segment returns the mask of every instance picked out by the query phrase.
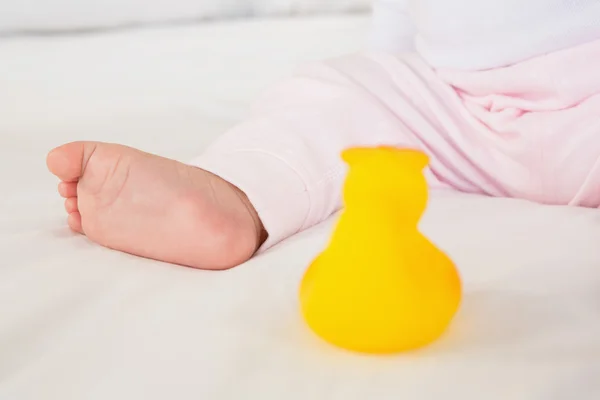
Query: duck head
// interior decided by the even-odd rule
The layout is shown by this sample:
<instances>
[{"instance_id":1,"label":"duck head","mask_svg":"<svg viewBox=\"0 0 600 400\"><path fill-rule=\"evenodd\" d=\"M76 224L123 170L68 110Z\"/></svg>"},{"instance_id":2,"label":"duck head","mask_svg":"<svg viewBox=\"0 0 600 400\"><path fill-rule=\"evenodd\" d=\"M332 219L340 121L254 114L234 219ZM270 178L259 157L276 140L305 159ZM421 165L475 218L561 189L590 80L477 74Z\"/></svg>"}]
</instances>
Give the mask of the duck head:
<instances>
[{"instance_id":1,"label":"duck head","mask_svg":"<svg viewBox=\"0 0 600 400\"><path fill-rule=\"evenodd\" d=\"M426 208L427 200L427 185L423 172L429 161L428 155L416 150L382 146L373 148L361 147L347 149L342 154L342 159L348 164L349 168L345 183L343 194L346 209L355 212L364 211L374 216L378 215L387 216L392 219L400 218L407 223L417 223Z\"/></svg>"}]
</instances>

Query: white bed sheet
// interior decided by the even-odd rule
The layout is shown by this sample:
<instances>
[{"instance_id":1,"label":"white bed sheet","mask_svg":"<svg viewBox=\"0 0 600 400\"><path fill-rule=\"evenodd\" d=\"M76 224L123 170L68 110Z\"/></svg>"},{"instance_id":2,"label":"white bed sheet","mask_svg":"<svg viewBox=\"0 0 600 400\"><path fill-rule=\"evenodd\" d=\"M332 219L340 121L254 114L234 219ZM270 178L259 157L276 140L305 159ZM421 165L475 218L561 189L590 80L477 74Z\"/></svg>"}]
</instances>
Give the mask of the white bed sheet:
<instances>
[{"instance_id":1,"label":"white bed sheet","mask_svg":"<svg viewBox=\"0 0 600 400\"><path fill-rule=\"evenodd\" d=\"M358 49L368 23L361 17L243 22L74 37L14 39L0 43L0 400L93 399L459 399L600 399L600 214L597 210L540 206L521 201L493 199L447 193L435 193L421 228L454 258L461 270L465 284L464 304L449 334L430 348L412 354L389 357L367 357L341 351L324 344L307 330L298 314L297 287L304 268L323 245L331 229L331 221L305 232L234 270L215 274L159 263L104 249L67 230L61 201L55 194L55 180L45 170L44 153L53 146L72 139L95 139L121 142L185 161L196 155L210 140L244 116L250 99L268 84L289 73L296 63Z\"/></svg>"}]
</instances>

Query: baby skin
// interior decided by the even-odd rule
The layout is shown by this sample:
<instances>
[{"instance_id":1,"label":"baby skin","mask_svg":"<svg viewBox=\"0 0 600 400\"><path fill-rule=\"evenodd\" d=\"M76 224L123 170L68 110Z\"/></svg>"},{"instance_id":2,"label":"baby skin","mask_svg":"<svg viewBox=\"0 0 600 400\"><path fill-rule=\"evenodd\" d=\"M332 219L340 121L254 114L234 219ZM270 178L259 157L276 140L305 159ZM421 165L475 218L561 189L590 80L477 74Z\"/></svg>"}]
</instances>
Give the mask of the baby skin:
<instances>
[{"instance_id":1,"label":"baby skin","mask_svg":"<svg viewBox=\"0 0 600 400\"><path fill-rule=\"evenodd\" d=\"M256 212L243 192L224 180L201 169L121 145L93 142L73 142L56 148L48 154L47 165L50 171L59 178L58 192L64 198L69 227L74 231L85 235L91 240L105 247L147 258L198 268L219 270L233 267L249 259L265 239L266 234Z\"/></svg>"}]
</instances>

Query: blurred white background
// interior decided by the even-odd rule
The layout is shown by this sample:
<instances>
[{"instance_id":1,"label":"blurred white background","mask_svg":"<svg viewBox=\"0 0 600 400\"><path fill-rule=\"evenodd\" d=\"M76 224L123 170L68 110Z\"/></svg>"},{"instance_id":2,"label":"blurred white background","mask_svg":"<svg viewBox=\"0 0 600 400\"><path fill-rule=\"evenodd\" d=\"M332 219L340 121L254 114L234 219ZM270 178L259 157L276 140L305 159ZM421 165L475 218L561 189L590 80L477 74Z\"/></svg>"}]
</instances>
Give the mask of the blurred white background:
<instances>
[{"instance_id":1,"label":"blurred white background","mask_svg":"<svg viewBox=\"0 0 600 400\"><path fill-rule=\"evenodd\" d=\"M45 176L44 153L54 146L70 140L97 140L119 142L171 157L185 160L196 155L207 142L245 117L252 102L267 88L290 75L299 64L352 52L361 48L365 41L371 0L0 0L0 125L0 139L10 140L14 156L32 162ZM21 180L6 168L0 179ZM14 164L6 155L1 161ZM110 29L131 27L142 29Z\"/></svg>"},{"instance_id":2,"label":"blurred white background","mask_svg":"<svg viewBox=\"0 0 600 400\"><path fill-rule=\"evenodd\" d=\"M302 15L322 13L359 12L368 11L371 0L0 0L0 34L7 35L22 33L32 33L78 30L89 30L145 24L172 24L224 18L234 18L258 16Z\"/></svg>"}]
</instances>

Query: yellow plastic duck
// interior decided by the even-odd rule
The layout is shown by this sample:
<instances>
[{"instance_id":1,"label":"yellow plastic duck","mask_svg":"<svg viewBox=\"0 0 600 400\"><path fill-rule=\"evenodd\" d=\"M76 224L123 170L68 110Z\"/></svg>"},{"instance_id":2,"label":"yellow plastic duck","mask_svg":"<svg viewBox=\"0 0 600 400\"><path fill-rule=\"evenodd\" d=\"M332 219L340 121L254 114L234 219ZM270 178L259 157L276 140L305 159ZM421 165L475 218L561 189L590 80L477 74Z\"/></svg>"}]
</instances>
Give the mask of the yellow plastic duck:
<instances>
[{"instance_id":1,"label":"yellow plastic duck","mask_svg":"<svg viewBox=\"0 0 600 400\"><path fill-rule=\"evenodd\" d=\"M459 275L451 260L418 231L418 223L426 207L428 195L423 169L428 165L428 156L418 151L385 147L371 148L355 148L344 151L341 158L350 166L344 189L345 207L327 248L315 259L306 272L300 288L300 303L305 320L315 333L332 344L350 350L368 353L392 353L415 349L431 343L444 333L458 309L461 298L461 284Z\"/></svg>"}]
</instances>

